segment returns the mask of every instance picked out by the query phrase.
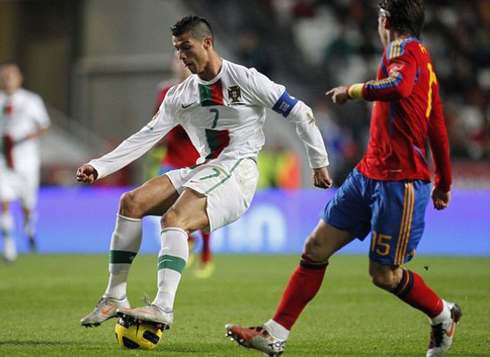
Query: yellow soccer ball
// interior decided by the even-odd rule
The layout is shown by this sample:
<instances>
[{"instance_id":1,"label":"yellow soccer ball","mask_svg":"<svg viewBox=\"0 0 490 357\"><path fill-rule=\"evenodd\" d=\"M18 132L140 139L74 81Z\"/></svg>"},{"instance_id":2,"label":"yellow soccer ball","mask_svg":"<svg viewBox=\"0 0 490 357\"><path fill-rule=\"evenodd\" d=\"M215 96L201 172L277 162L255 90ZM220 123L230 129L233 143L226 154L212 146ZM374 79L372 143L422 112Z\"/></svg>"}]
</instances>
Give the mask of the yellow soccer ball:
<instances>
[{"instance_id":1,"label":"yellow soccer ball","mask_svg":"<svg viewBox=\"0 0 490 357\"><path fill-rule=\"evenodd\" d=\"M160 340L163 332L153 324L142 322L135 322L127 319L119 318L115 327L115 333L118 344L123 348L134 349L140 349L147 350L155 348Z\"/></svg>"}]
</instances>

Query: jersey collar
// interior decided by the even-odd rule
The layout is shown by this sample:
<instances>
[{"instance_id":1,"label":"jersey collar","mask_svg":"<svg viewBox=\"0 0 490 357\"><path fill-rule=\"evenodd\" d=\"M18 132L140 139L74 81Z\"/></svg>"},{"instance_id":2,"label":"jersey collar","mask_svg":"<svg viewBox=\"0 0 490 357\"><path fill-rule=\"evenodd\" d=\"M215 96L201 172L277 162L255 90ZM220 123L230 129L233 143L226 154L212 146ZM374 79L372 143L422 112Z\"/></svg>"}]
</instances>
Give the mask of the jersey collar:
<instances>
[{"instance_id":1,"label":"jersey collar","mask_svg":"<svg viewBox=\"0 0 490 357\"><path fill-rule=\"evenodd\" d=\"M221 68L219 72L214 78L209 81L205 81L201 79L196 75L196 79L199 84L206 85L211 85L215 83L221 78L223 73L224 73L225 66L227 66L229 62L223 59L222 60L222 64Z\"/></svg>"}]
</instances>

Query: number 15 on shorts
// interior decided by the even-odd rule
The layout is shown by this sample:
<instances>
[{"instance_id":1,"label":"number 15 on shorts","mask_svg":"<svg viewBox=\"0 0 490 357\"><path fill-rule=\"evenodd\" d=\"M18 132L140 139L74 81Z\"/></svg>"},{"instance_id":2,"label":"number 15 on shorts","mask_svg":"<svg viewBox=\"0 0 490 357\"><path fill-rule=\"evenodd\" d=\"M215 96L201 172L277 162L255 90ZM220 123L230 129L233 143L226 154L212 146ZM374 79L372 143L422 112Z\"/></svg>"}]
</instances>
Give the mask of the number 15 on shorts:
<instances>
[{"instance_id":1,"label":"number 15 on shorts","mask_svg":"<svg viewBox=\"0 0 490 357\"><path fill-rule=\"evenodd\" d=\"M390 244L392 240L392 236L383 234L379 234L373 230L372 235L371 248L371 252L375 253L378 255L383 257L389 255L391 246Z\"/></svg>"}]
</instances>

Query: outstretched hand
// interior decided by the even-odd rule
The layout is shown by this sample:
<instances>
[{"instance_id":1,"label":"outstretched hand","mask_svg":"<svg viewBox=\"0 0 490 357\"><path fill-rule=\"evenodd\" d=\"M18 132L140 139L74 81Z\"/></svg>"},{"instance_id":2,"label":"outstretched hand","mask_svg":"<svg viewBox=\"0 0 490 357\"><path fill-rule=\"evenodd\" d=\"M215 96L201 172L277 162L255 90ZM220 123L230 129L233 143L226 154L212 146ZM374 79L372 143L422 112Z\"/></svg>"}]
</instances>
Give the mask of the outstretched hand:
<instances>
[{"instance_id":1,"label":"outstretched hand","mask_svg":"<svg viewBox=\"0 0 490 357\"><path fill-rule=\"evenodd\" d=\"M330 177L328 172L327 167L325 167L321 168L313 169L313 182L315 187L323 188L326 189L331 187L333 183L333 181Z\"/></svg>"},{"instance_id":2,"label":"outstretched hand","mask_svg":"<svg viewBox=\"0 0 490 357\"><path fill-rule=\"evenodd\" d=\"M446 208L447 208L451 199L451 193L449 192L445 192L437 188L433 188L431 195L431 197L433 201L433 205L436 210L442 210Z\"/></svg>"},{"instance_id":3,"label":"outstretched hand","mask_svg":"<svg viewBox=\"0 0 490 357\"><path fill-rule=\"evenodd\" d=\"M332 102L335 104L341 105L345 104L348 100L349 96L347 92L347 87L343 86L333 88L325 93L326 96L331 96L332 98Z\"/></svg>"},{"instance_id":4,"label":"outstretched hand","mask_svg":"<svg viewBox=\"0 0 490 357\"><path fill-rule=\"evenodd\" d=\"M76 175L77 181L86 183L91 184L97 179L98 175L98 174L96 170L93 166L88 164L84 164L77 169L77 171Z\"/></svg>"}]
</instances>

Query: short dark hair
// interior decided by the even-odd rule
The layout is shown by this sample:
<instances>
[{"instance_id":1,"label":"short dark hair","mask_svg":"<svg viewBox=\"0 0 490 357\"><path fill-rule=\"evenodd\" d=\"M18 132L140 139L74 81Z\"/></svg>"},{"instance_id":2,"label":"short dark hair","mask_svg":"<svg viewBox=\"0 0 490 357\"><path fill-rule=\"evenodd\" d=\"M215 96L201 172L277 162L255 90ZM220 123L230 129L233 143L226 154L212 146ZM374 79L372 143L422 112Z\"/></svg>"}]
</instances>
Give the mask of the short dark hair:
<instances>
[{"instance_id":1,"label":"short dark hair","mask_svg":"<svg viewBox=\"0 0 490 357\"><path fill-rule=\"evenodd\" d=\"M379 3L379 7L387 12L387 16L390 25L394 30L404 34L408 34L420 38L425 19L425 8L423 0L383 0Z\"/></svg>"},{"instance_id":2,"label":"short dark hair","mask_svg":"<svg viewBox=\"0 0 490 357\"><path fill-rule=\"evenodd\" d=\"M173 36L179 36L187 32L191 32L192 36L198 40L202 40L206 37L214 38L213 32L210 24L205 18L194 15L187 15L181 19L171 27L171 31Z\"/></svg>"}]
</instances>

